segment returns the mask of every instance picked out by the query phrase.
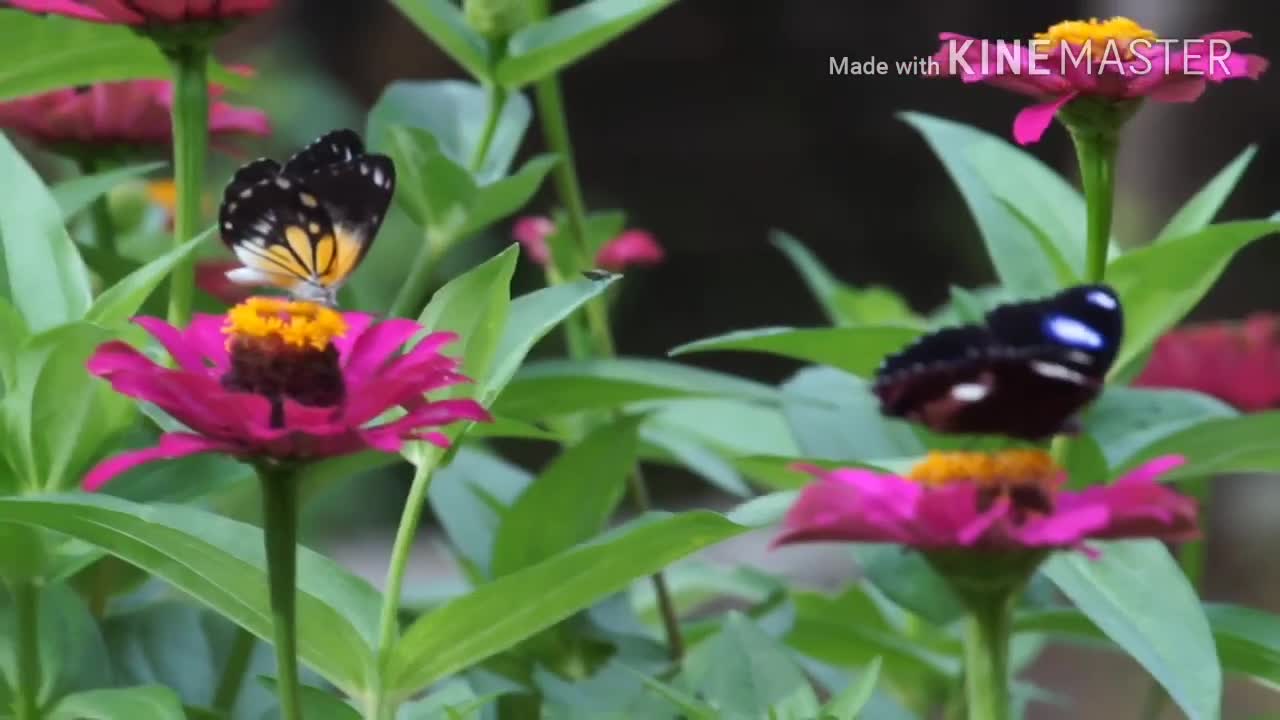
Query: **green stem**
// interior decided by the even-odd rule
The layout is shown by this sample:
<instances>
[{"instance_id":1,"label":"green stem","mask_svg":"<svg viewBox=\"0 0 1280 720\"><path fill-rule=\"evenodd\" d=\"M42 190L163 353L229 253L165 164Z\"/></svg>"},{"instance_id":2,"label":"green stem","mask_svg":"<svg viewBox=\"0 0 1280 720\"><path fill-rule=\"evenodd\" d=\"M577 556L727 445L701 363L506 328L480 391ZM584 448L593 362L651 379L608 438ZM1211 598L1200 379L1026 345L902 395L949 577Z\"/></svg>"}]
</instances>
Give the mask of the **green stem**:
<instances>
[{"instance_id":1,"label":"green stem","mask_svg":"<svg viewBox=\"0 0 1280 720\"><path fill-rule=\"evenodd\" d=\"M1203 588L1206 559L1206 550L1205 539L1209 534L1209 507L1211 499L1211 477L1201 477L1183 483L1181 489L1197 501L1199 509L1198 517L1201 533L1201 538L1183 543L1178 549L1177 554L1180 566L1192 585L1198 592L1202 592Z\"/></svg>"},{"instance_id":2,"label":"green stem","mask_svg":"<svg viewBox=\"0 0 1280 720\"><path fill-rule=\"evenodd\" d=\"M469 165L470 172L473 176L478 174L482 167L496 133L506 99L506 91L501 85L494 83L489 88L487 116L480 140L473 152Z\"/></svg>"},{"instance_id":3,"label":"green stem","mask_svg":"<svg viewBox=\"0 0 1280 720\"><path fill-rule=\"evenodd\" d=\"M190 44L172 48L168 53L174 80L174 101L172 115L174 154L174 168L177 196L174 225L174 246L180 246L197 235L199 230L205 159L207 154L209 101L207 67L209 49L200 45ZM191 317L194 287L194 258L188 258L175 267L170 276L169 321L180 327L187 325Z\"/></svg>"},{"instance_id":4,"label":"green stem","mask_svg":"<svg viewBox=\"0 0 1280 720\"><path fill-rule=\"evenodd\" d=\"M447 246L448 241L438 239L428 230L424 235L423 242L416 255L408 275L394 299L388 314L392 317L413 318L417 317L425 306L433 279L435 268L443 247Z\"/></svg>"},{"instance_id":5,"label":"green stem","mask_svg":"<svg viewBox=\"0 0 1280 720\"><path fill-rule=\"evenodd\" d=\"M38 720L41 716L39 705L39 695L41 684L39 656L39 587L29 579L12 584L11 590L14 603L17 641L17 686L15 690L14 708L16 720Z\"/></svg>"},{"instance_id":6,"label":"green stem","mask_svg":"<svg viewBox=\"0 0 1280 720\"><path fill-rule=\"evenodd\" d=\"M557 76L552 74L535 85L535 97L547 147L560 158L552 171L553 181L558 195L568 217L569 235L573 243L577 259L575 265L581 268L592 267L587 230L586 209L576 168L560 84ZM598 356L612 356L615 351L609 327L606 299L598 296L587 303L584 311L589 335L592 339ZM581 322L576 314L568 319L570 323Z\"/></svg>"},{"instance_id":7,"label":"green stem","mask_svg":"<svg viewBox=\"0 0 1280 720\"><path fill-rule=\"evenodd\" d=\"M983 598L971 597L968 602L970 613L964 625L965 686L969 720L1008 720L1010 716L1009 673L1009 648L1013 603L1018 593L995 593Z\"/></svg>"},{"instance_id":8,"label":"green stem","mask_svg":"<svg viewBox=\"0 0 1280 720\"><path fill-rule=\"evenodd\" d=\"M289 469L265 466L258 469L262 493L264 538L267 561L277 663L277 692L280 703L280 716L282 720L301 720L297 658L296 605L296 565L298 518L298 494L297 479Z\"/></svg>"},{"instance_id":9,"label":"green stem","mask_svg":"<svg viewBox=\"0 0 1280 720\"><path fill-rule=\"evenodd\" d=\"M1076 131L1071 133L1076 150L1087 207L1087 282L1096 283L1104 280L1108 256L1113 215L1115 168L1117 141L1115 135L1104 133Z\"/></svg>"},{"instance_id":10,"label":"green stem","mask_svg":"<svg viewBox=\"0 0 1280 720\"><path fill-rule=\"evenodd\" d=\"M651 576L651 582L653 586L668 645L668 652L671 659L678 662L684 657L685 645L679 623L678 612L662 572L658 572ZM641 467L637 461L632 470L629 479L633 501L641 513L649 512L652 508L649 492Z\"/></svg>"},{"instance_id":11,"label":"green stem","mask_svg":"<svg viewBox=\"0 0 1280 720\"><path fill-rule=\"evenodd\" d=\"M399 634L399 614L404 575L418 529L433 471L440 457L440 451L428 449L425 456L417 466L396 533L384 588L380 619L377 651L379 668L386 669ZM389 720L395 715L395 708L385 696L385 689L379 684L373 699L373 707L368 716L371 720Z\"/></svg>"},{"instance_id":12,"label":"green stem","mask_svg":"<svg viewBox=\"0 0 1280 720\"><path fill-rule=\"evenodd\" d=\"M212 709L229 717L239 696L257 641L253 635L243 628L237 628L233 644L213 699Z\"/></svg>"}]
</instances>

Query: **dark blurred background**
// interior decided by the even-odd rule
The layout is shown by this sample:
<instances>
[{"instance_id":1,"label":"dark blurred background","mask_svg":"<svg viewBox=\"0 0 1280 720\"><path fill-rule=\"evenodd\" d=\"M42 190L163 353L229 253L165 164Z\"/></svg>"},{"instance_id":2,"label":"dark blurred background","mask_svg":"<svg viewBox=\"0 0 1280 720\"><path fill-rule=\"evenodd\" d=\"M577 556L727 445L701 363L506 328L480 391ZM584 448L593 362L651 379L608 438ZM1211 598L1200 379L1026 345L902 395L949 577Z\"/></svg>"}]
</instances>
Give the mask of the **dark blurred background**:
<instances>
[{"instance_id":1,"label":"dark blurred background","mask_svg":"<svg viewBox=\"0 0 1280 720\"><path fill-rule=\"evenodd\" d=\"M892 285L920 311L944 301L950 284L976 286L994 278L960 195L919 136L895 115L909 109L945 116L1009 137L1013 116L1028 100L991 88L909 76L829 77L828 56L897 61L932 54L942 30L989 37L1025 38L1063 19L1127 15L1166 37L1190 37L1225 28L1247 30L1257 37L1242 49L1280 59L1280 11L1274 3L1238 0L991 1L684 0L568 72L564 82L580 171L592 209L624 208L634 225L653 231L670 253L663 266L631 274L615 321L622 353L656 357L689 340L737 329L773 325L817 325L826 322L805 287L767 239L771 227L793 232L847 282ZM246 59L290 81L268 81L255 99L273 110L282 144L300 144L341 120L362 126L362 114L393 80L463 77L462 73L388 3L357 0L292 0L275 18L244 28L224 47L226 60ZM1251 141L1260 144L1259 155L1219 219L1266 217L1280 209L1278 70L1258 82L1233 82L1212 88L1194 105L1148 105L1125 131L1119 172L1118 232L1124 245L1146 243L1182 202ZM1280 500L1271 477L1223 478L1211 519L1209 597L1280 611L1280 568L1274 555ZM1053 690L1078 698L1073 710L1045 709L1033 717L1136 717L1145 682L1133 663L1117 656L1066 650L1051 652L1036 671ZM1193 316L1198 319L1234 317L1280 304L1275 285L1280 243L1271 238L1244 252ZM770 381L782 380L796 365L760 356L723 354L688 358L697 364ZM1031 151L1075 180L1074 158L1065 133L1055 126ZM1232 685L1229 719L1280 708L1271 693ZM525 141L526 157L542 150L536 126ZM668 495L678 499L687 478L667 478ZM555 202L546 192L530 208L544 212ZM522 280L535 285L540 277L526 268Z\"/></svg>"}]
</instances>

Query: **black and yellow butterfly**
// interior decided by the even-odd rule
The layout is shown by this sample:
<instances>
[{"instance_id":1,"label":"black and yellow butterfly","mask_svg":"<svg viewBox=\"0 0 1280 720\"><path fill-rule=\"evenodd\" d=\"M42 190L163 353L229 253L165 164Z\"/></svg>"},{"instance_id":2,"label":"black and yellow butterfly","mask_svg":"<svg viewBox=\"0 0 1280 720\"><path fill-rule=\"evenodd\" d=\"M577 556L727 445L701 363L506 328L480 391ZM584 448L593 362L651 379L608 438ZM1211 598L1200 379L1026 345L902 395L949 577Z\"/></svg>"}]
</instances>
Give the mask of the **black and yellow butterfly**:
<instances>
[{"instance_id":1,"label":"black and yellow butterfly","mask_svg":"<svg viewBox=\"0 0 1280 720\"><path fill-rule=\"evenodd\" d=\"M244 266L228 272L228 278L239 284L276 287L287 290L299 299L335 304L336 293L367 253L386 214L395 186L395 169L390 157L366 153L360 137L352 130L335 130L321 137L289 159L284 165L263 157L239 168L226 188L219 213L219 227L224 242Z\"/></svg>"}]
</instances>

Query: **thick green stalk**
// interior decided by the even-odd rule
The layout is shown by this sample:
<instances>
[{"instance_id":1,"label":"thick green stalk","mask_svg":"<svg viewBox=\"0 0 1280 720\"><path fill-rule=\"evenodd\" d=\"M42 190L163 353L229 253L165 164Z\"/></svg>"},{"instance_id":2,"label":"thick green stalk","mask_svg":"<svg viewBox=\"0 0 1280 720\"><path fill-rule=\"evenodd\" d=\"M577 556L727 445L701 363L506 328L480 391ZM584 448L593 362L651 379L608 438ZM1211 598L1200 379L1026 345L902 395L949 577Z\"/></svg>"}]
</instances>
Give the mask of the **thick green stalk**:
<instances>
[{"instance_id":1,"label":"thick green stalk","mask_svg":"<svg viewBox=\"0 0 1280 720\"><path fill-rule=\"evenodd\" d=\"M212 709L229 717L239 696L257 641L256 637L243 628L237 628L233 644L213 698Z\"/></svg>"},{"instance_id":2,"label":"thick green stalk","mask_svg":"<svg viewBox=\"0 0 1280 720\"><path fill-rule=\"evenodd\" d=\"M17 686L14 690L14 710L16 720L38 720L41 716L39 705L39 693L41 685L39 654L39 588L32 580L23 580L12 584L11 588L15 611L17 659Z\"/></svg>"},{"instance_id":3,"label":"thick green stalk","mask_svg":"<svg viewBox=\"0 0 1280 720\"><path fill-rule=\"evenodd\" d=\"M174 98L172 117L174 152L174 168L177 196L174 225L174 247L180 246L197 235L201 218L201 205L205 160L207 152L209 103L207 70L208 49L202 45L188 44L172 48L168 53L173 72ZM187 325L191 317L194 287L194 258L188 258L175 267L170 276L169 322L181 327Z\"/></svg>"},{"instance_id":4,"label":"thick green stalk","mask_svg":"<svg viewBox=\"0 0 1280 720\"><path fill-rule=\"evenodd\" d=\"M294 473L289 470L276 467L260 467L259 474L262 493L264 539L268 569L270 600L272 610L277 668L277 692L280 704L280 716L282 720L301 720L297 655L296 602L297 534L298 526L298 483Z\"/></svg>"},{"instance_id":5,"label":"thick green stalk","mask_svg":"<svg viewBox=\"0 0 1280 720\"><path fill-rule=\"evenodd\" d=\"M399 614L404 575L418 529L433 471L440 457L439 450L428 448L425 456L418 465L404 506L394 542L384 587L380 619L377 651L379 671L384 673L399 635ZM385 695L385 690L380 683L373 696L373 706L367 716L371 720L391 720L397 710Z\"/></svg>"},{"instance_id":6,"label":"thick green stalk","mask_svg":"<svg viewBox=\"0 0 1280 720\"><path fill-rule=\"evenodd\" d=\"M1211 477L1201 477L1182 483L1182 490L1195 499L1200 508L1198 520L1202 536L1195 540L1184 542L1178 549L1177 554L1180 566L1191 583L1199 592L1203 590L1206 555L1205 539L1210 534L1208 511L1211 498Z\"/></svg>"},{"instance_id":7,"label":"thick green stalk","mask_svg":"<svg viewBox=\"0 0 1280 720\"><path fill-rule=\"evenodd\" d=\"M964 628L965 688L968 711L967 720L1008 720L1010 716L1009 671L1009 649L1013 603L1016 593L1006 595L997 593L985 598L970 598L968 602L970 613Z\"/></svg>"},{"instance_id":8,"label":"thick green stalk","mask_svg":"<svg viewBox=\"0 0 1280 720\"><path fill-rule=\"evenodd\" d=\"M1086 280L1091 283L1103 282L1105 276L1113 215L1114 198L1115 164L1117 141L1115 135L1107 133L1074 131L1072 136L1076 151L1087 208L1087 257Z\"/></svg>"}]
</instances>

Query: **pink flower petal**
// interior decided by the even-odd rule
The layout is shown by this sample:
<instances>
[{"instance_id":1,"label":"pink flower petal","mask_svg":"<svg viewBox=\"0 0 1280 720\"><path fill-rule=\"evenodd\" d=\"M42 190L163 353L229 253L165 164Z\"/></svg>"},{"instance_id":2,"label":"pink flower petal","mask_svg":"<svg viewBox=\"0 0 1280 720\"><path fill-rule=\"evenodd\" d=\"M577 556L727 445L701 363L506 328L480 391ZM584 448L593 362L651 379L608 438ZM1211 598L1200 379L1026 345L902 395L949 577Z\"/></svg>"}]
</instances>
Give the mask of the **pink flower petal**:
<instances>
[{"instance_id":1,"label":"pink flower petal","mask_svg":"<svg viewBox=\"0 0 1280 720\"><path fill-rule=\"evenodd\" d=\"M540 265L547 265L550 261L550 250L547 239L555 230L554 224L549 218L538 216L528 216L518 219L513 228L512 234L515 240L520 243L529 256L531 260Z\"/></svg>"},{"instance_id":2,"label":"pink flower petal","mask_svg":"<svg viewBox=\"0 0 1280 720\"><path fill-rule=\"evenodd\" d=\"M1071 93L1040 104L1026 108L1019 112L1014 122L1013 131L1015 139L1019 145L1025 146L1039 141L1061 108L1076 97L1076 93Z\"/></svg>"},{"instance_id":3,"label":"pink flower petal","mask_svg":"<svg viewBox=\"0 0 1280 720\"><path fill-rule=\"evenodd\" d=\"M641 230L627 230L605 244L596 255L596 262L599 267L613 271L620 272L631 266L651 266L661 263L665 258L665 251L652 234Z\"/></svg>"},{"instance_id":4,"label":"pink flower petal","mask_svg":"<svg viewBox=\"0 0 1280 720\"><path fill-rule=\"evenodd\" d=\"M158 446L128 452L112 457L100 463L87 474L82 485L86 491L94 492L119 475L138 466L158 460L167 459L175 459L195 454L214 452L234 453L236 448L228 443L185 433L171 433L161 436Z\"/></svg>"},{"instance_id":5,"label":"pink flower petal","mask_svg":"<svg viewBox=\"0 0 1280 720\"><path fill-rule=\"evenodd\" d=\"M105 12L71 0L11 0L10 4L15 8L40 13L50 13L87 21L107 23L139 24L143 21L143 17L124 8L119 7L118 3L110 3L113 11L110 15Z\"/></svg>"},{"instance_id":6,"label":"pink flower petal","mask_svg":"<svg viewBox=\"0 0 1280 720\"><path fill-rule=\"evenodd\" d=\"M134 318L134 322L145 330L160 343L179 366L188 372L195 373L208 373L208 368L199 351L186 341L182 332L161 319L143 316Z\"/></svg>"},{"instance_id":7,"label":"pink flower petal","mask_svg":"<svg viewBox=\"0 0 1280 720\"><path fill-rule=\"evenodd\" d=\"M421 326L415 321L404 319L390 319L374 325L358 335L351 347L350 352L345 355L344 370L349 384L362 384L366 378L375 374L414 336L422 331Z\"/></svg>"}]
</instances>

